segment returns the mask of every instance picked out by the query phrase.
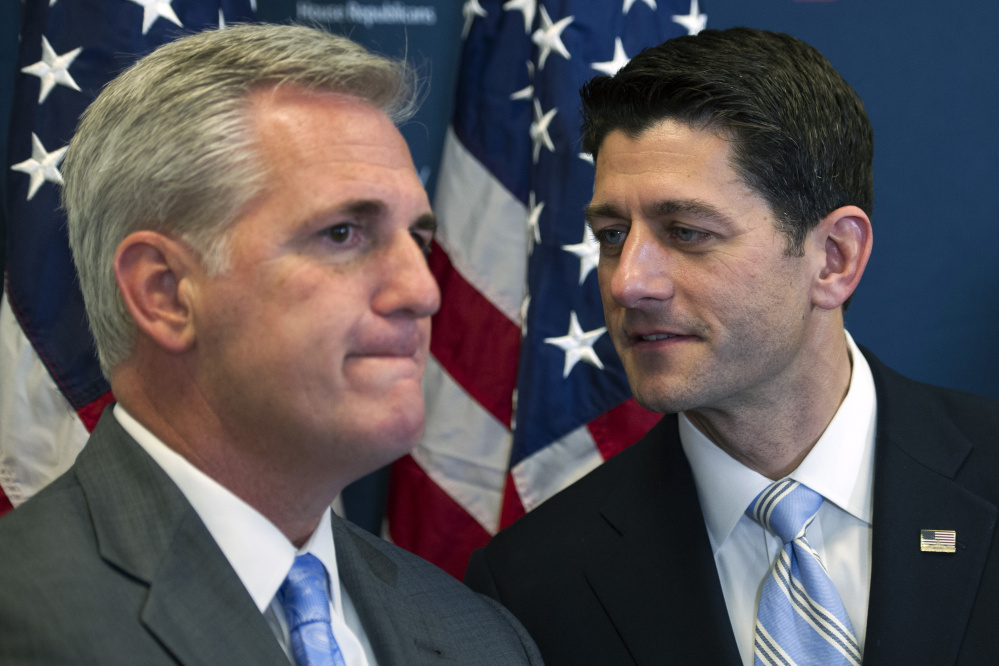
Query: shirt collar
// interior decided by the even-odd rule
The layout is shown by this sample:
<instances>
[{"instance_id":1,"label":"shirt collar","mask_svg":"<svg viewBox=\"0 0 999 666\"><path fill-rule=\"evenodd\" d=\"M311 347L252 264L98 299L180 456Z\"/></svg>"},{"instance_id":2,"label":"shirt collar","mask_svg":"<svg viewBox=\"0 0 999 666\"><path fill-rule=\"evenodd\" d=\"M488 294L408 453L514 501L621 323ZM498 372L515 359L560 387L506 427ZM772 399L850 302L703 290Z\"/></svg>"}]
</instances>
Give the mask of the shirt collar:
<instances>
[{"instance_id":1,"label":"shirt collar","mask_svg":"<svg viewBox=\"0 0 999 666\"><path fill-rule=\"evenodd\" d=\"M267 608L290 570L296 555L311 552L321 561L329 573L330 595L336 609L340 609L340 593L329 507L324 513L316 530L302 548L298 550L277 527L255 509L169 447L130 415L120 404L116 404L112 413L126 431L149 454L179 488L207 528L261 612Z\"/></svg>"},{"instance_id":2,"label":"shirt collar","mask_svg":"<svg viewBox=\"0 0 999 666\"><path fill-rule=\"evenodd\" d=\"M846 396L828 426L802 463L789 476L821 494L825 499L870 525L872 514L873 456L876 424L876 396L872 374L866 360L848 332L844 331L852 363L851 381ZM696 428L682 412L679 416L679 434L685 454L690 464L712 547L715 552L728 537L754 498L773 482L732 458Z\"/></svg>"}]
</instances>

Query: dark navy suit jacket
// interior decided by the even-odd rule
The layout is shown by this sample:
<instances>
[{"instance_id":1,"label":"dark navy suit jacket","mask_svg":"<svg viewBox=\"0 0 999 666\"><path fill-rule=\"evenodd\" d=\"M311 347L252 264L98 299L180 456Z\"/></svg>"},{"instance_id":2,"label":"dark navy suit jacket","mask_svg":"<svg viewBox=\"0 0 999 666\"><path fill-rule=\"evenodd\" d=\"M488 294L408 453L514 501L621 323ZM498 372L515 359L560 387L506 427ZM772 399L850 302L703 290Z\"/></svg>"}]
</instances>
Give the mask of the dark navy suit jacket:
<instances>
[{"instance_id":1,"label":"dark navy suit jacket","mask_svg":"<svg viewBox=\"0 0 999 666\"><path fill-rule=\"evenodd\" d=\"M680 444L676 415L667 415L647 436L495 537L488 546L472 555L465 582L505 604L533 635L548 666L591 664L741 664L691 473ZM865 351L874 377L878 403L874 475L872 569L864 658L865 666L884 664L999 664L999 541L996 531L999 497L999 401L922 384L895 373ZM921 529L955 529L958 549L954 554L920 552Z\"/></svg>"}]
</instances>

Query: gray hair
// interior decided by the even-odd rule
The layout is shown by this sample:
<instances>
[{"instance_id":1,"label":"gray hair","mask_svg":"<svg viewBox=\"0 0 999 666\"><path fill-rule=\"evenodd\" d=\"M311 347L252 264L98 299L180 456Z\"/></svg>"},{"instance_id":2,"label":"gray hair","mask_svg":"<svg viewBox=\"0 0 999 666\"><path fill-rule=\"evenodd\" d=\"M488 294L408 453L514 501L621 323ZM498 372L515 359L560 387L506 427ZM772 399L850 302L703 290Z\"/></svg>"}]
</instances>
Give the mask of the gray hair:
<instances>
[{"instance_id":1,"label":"gray hair","mask_svg":"<svg viewBox=\"0 0 999 666\"><path fill-rule=\"evenodd\" d=\"M227 232L240 209L258 193L266 176L249 122L249 93L262 88L290 85L313 91L348 94L370 102L397 123L409 118L418 106L419 88L415 72L403 63L375 55L346 38L303 26L248 24L190 35L156 49L108 84L83 115L63 161L63 205L67 214L70 244L104 376L133 352L136 328L115 282L112 259L124 237L138 230L152 230L178 237L199 253L208 273L218 274L228 270Z\"/></svg>"}]
</instances>

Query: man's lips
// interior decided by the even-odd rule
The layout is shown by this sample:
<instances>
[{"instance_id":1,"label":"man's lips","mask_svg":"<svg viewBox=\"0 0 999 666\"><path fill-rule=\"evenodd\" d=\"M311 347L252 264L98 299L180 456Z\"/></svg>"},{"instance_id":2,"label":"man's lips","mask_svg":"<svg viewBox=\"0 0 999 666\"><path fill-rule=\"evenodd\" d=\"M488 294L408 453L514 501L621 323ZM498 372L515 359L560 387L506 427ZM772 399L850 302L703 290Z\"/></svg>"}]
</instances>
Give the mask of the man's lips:
<instances>
[{"instance_id":1,"label":"man's lips","mask_svg":"<svg viewBox=\"0 0 999 666\"><path fill-rule=\"evenodd\" d=\"M416 347L408 347L404 348L372 349L359 350L348 354L348 357L365 358L414 358L418 356L421 350Z\"/></svg>"},{"instance_id":2,"label":"man's lips","mask_svg":"<svg viewBox=\"0 0 999 666\"><path fill-rule=\"evenodd\" d=\"M641 335L637 336L640 340L645 341L655 341L679 337L677 334L663 333L656 333L658 334Z\"/></svg>"},{"instance_id":3,"label":"man's lips","mask_svg":"<svg viewBox=\"0 0 999 666\"><path fill-rule=\"evenodd\" d=\"M628 339L633 344L664 342L674 341L678 342L696 339L697 336L689 334L677 332L659 331L634 331L628 333Z\"/></svg>"},{"instance_id":4,"label":"man's lips","mask_svg":"<svg viewBox=\"0 0 999 666\"><path fill-rule=\"evenodd\" d=\"M385 358L411 358L419 355L428 346L424 340L414 337L407 337L399 340L383 340L360 345L351 351L347 356Z\"/></svg>"}]
</instances>

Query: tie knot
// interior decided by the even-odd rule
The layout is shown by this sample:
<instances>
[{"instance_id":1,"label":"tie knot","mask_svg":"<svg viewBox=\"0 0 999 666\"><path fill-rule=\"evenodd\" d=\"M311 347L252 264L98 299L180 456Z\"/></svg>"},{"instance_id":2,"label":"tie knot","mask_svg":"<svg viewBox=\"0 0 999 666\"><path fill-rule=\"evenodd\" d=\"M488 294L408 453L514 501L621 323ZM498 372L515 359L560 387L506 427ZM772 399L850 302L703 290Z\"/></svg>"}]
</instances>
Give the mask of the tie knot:
<instances>
[{"instance_id":1,"label":"tie knot","mask_svg":"<svg viewBox=\"0 0 999 666\"><path fill-rule=\"evenodd\" d=\"M759 494L746 510L748 515L780 538L785 545L802 534L805 527L821 506L823 499L821 495L801 484L790 479L784 479L773 484Z\"/></svg>"},{"instance_id":2,"label":"tie knot","mask_svg":"<svg viewBox=\"0 0 999 666\"><path fill-rule=\"evenodd\" d=\"M278 592L279 599L284 609L290 631L294 631L302 625L314 622L330 623L330 615L326 584L326 571L322 563L312 554L298 555L289 573Z\"/></svg>"}]
</instances>

